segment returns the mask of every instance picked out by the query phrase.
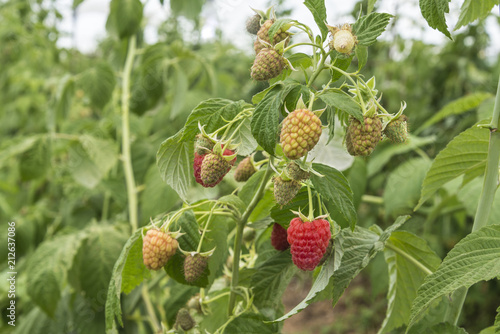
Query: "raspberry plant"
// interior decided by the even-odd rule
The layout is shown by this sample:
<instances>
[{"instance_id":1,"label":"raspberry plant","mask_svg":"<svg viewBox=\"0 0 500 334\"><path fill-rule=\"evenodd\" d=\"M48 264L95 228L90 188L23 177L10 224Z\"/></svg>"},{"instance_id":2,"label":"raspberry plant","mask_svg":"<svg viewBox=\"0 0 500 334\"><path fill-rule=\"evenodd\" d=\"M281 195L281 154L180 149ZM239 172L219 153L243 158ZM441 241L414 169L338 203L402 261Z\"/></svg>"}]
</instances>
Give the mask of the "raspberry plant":
<instances>
[{"instance_id":1,"label":"raspberry plant","mask_svg":"<svg viewBox=\"0 0 500 334\"><path fill-rule=\"evenodd\" d=\"M304 1L316 20L319 36L299 21L275 16L272 9L256 12L246 27L254 36L252 60L221 42L184 43L175 30L166 26L158 43L148 46L142 37L142 2L138 0L111 0L107 26L110 36L91 57L55 46L56 30L45 17L58 18L58 11L42 2L11 0L0 5L2 51L0 57L6 69L0 75L2 105L0 158L2 181L0 200L2 222L15 220L19 271L16 295L19 326L0 325L8 333L101 333L145 333L178 332L199 333L282 332L283 322L314 302L327 299L334 307L354 277L366 268L369 272L382 266L383 254L389 275L380 275L370 283L387 285L387 311L380 328L380 333L465 333L457 324L470 285L499 277L499 201L494 197L498 184L500 92L494 98L493 89L481 91L489 71L471 66L457 78L453 67L481 57L480 47L459 38L475 34L457 34L457 44L450 43L459 62L425 45L414 44L425 56L410 55L402 61L387 61L385 52L366 52L390 22L389 14L372 13L374 2L351 22L331 22L322 1ZM280 301L295 274L313 281L308 296L287 312ZM492 1L465 1L458 27L486 15L494 5ZM420 1L424 16L432 26L451 36L445 23L446 2L437 8L429 1ZM461 241L442 238L451 221L460 223L458 236L473 232ZM348 152L356 156L351 167L335 168L332 162ZM173 13L188 15L187 5L202 1L170 1ZM448 92L460 80L475 93L455 99L469 90ZM480 105L476 125L462 115ZM392 40L375 45L389 50L402 43ZM348 324L350 331L361 331L359 318ZM484 333L499 331L500 319ZM330 153L341 141L343 153ZM46 113L46 123L32 116ZM409 101L408 115L400 99ZM448 73L447 80L441 80L440 69ZM479 325L494 324L493 316ZM10 303L3 293L0 304Z\"/></svg>"},{"instance_id":2,"label":"raspberry plant","mask_svg":"<svg viewBox=\"0 0 500 334\"><path fill-rule=\"evenodd\" d=\"M462 306L454 299L439 298L454 290L442 288L437 296L430 296L432 278L451 261L446 259L440 267L440 260L418 236L397 231L410 217L400 216L384 230L375 225L368 228L358 226L353 191L346 176L329 164L315 162L309 155L321 156L336 131L344 131L344 149L353 156L370 156L381 140L403 145L409 141L405 101L398 110L387 111L376 85L376 77L366 78L359 73L368 60L367 50L384 31L391 18L390 14L376 12L358 16L356 22L329 24L322 2L305 1L321 33L315 37L311 28L297 20L276 17L273 10L260 11L248 21L247 30L257 35L254 45L256 56L249 73L255 81L269 81L269 87L254 95L251 103L218 98L207 99L193 109L182 129L161 144L157 153L157 166L164 181L178 193L184 203L180 209L157 217L148 226L138 230L130 239L115 267L115 279L110 285L108 328L116 325L115 315L120 322L119 294L123 267L136 273L131 285L137 285L149 275L130 250L148 241L143 238L143 230L159 228L177 234L180 251L167 260L164 270L183 293L165 312L177 314L177 322L169 333L180 329L194 333L280 332L283 321L299 312L316 300L330 298L334 307L354 277L380 252L384 252L390 271L397 270L394 263L407 267L413 277L407 292L416 297L413 305L402 302L405 291L394 291L397 283L392 280L387 315L380 332L387 332L397 327L407 326L407 332L418 330L456 330L456 310ZM314 271L314 282L306 298L286 314L281 306L281 297L291 278L299 271ZM238 157L240 161L234 175L236 180L243 183L232 194L213 199L190 200L193 174L200 188L216 187L226 176ZM420 206L434 189L424 183ZM433 319L426 311L431 304L441 311ZM472 235L457 246L457 252L476 236ZM316 79L327 76L326 84L317 86ZM174 324L162 322L161 330L166 331ZM296 52L298 46L309 48L309 53ZM350 63L357 64L357 71L349 72ZM299 35L306 37L306 42L295 42ZM498 229L481 231L481 233L496 233ZM341 130L335 128L335 121L341 125Z\"/></svg>"}]
</instances>

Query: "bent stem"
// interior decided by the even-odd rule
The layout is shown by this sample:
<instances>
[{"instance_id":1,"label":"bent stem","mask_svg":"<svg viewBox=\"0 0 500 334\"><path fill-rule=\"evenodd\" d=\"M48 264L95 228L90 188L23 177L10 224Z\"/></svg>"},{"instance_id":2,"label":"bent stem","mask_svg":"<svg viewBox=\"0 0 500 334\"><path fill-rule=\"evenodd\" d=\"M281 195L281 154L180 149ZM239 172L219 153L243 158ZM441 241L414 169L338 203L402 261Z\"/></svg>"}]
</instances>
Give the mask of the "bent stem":
<instances>
[{"instance_id":1,"label":"bent stem","mask_svg":"<svg viewBox=\"0 0 500 334\"><path fill-rule=\"evenodd\" d=\"M123 72L122 89L122 157L127 189L129 216L130 223L133 231L135 231L138 227L138 204L136 186L133 171L131 158L130 137L129 112L130 79L136 45L136 38L134 34L130 39L127 54L127 56Z\"/></svg>"},{"instance_id":2,"label":"bent stem","mask_svg":"<svg viewBox=\"0 0 500 334\"><path fill-rule=\"evenodd\" d=\"M500 78L499 79L494 108L492 117L492 121L490 125L490 137L488 151L488 156L483 186L472 229L473 232L487 225L491 209L498 186L499 179L500 145ZM456 325L458 321L468 290L467 288L461 287L452 294L452 300L449 306L444 320L452 324Z\"/></svg>"},{"instance_id":3,"label":"bent stem","mask_svg":"<svg viewBox=\"0 0 500 334\"><path fill-rule=\"evenodd\" d=\"M243 232L245 226L249 217L263 196L267 183L273 171L272 167L271 167L273 159L270 157L268 166L263 178L259 187L239 222L237 222L237 228L234 245L233 268L228 309L228 315L232 316L236 300L236 290L238 285L239 275L239 266Z\"/></svg>"}]
</instances>

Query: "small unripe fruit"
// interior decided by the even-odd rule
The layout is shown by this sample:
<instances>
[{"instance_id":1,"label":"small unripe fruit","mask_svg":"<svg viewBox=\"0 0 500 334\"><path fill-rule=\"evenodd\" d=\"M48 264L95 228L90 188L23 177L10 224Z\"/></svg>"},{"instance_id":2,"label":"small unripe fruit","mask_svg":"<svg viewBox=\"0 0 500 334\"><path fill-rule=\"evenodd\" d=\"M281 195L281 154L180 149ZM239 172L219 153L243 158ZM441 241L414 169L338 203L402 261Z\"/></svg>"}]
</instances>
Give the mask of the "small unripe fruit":
<instances>
[{"instance_id":1,"label":"small unripe fruit","mask_svg":"<svg viewBox=\"0 0 500 334\"><path fill-rule=\"evenodd\" d=\"M236 168L234 174L234 179L238 182L244 182L248 180L256 171L256 170L252 162L251 157L247 157L241 161Z\"/></svg>"},{"instance_id":2,"label":"small unripe fruit","mask_svg":"<svg viewBox=\"0 0 500 334\"><path fill-rule=\"evenodd\" d=\"M408 130L407 119L406 115L401 115L397 120L393 121L387 125L383 132L383 133L388 139L394 143L403 143L407 142L408 138Z\"/></svg>"},{"instance_id":3,"label":"small unripe fruit","mask_svg":"<svg viewBox=\"0 0 500 334\"><path fill-rule=\"evenodd\" d=\"M263 48L258 54L255 59L251 69L251 76L254 80L261 81L266 81L276 77L282 72L286 65L284 59L276 50L268 48Z\"/></svg>"},{"instance_id":4,"label":"small unripe fruit","mask_svg":"<svg viewBox=\"0 0 500 334\"><path fill-rule=\"evenodd\" d=\"M297 181L300 181L304 180L309 179L310 176L309 172L307 172L301 169L297 163L293 161L291 161L287 166L287 170L289 177Z\"/></svg>"},{"instance_id":5,"label":"small unripe fruit","mask_svg":"<svg viewBox=\"0 0 500 334\"><path fill-rule=\"evenodd\" d=\"M339 30L334 36L333 41L333 45L335 50L340 53L347 54L351 52L355 45L356 41L355 37L352 34L349 30Z\"/></svg>"},{"instance_id":6,"label":"small unripe fruit","mask_svg":"<svg viewBox=\"0 0 500 334\"><path fill-rule=\"evenodd\" d=\"M289 248L291 246L290 245L287 239L287 230L277 223L274 223L273 228L271 235L271 243L274 248L279 251L283 251Z\"/></svg>"},{"instance_id":7,"label":"small unripe fruit","mask_svg":"<svg viewBox=\"0 0 500 334\"><path fill-rule=\"evenodd\" d=\"M246 24L246 30L251 34L256 35L258 32L261 26L260 23L261 17L259 14L255 14L247 19Z\"/></svg>"},{"instance_id":8,"label":"small unripe fruit","mask_svg":"<svg viewBox=\"0 0 500 334\"><path fill-rule=\"evenodd\" d=\"M352 117L350 119L350 123L347 129L346 136L346 146L349 153L354 156L366 156L370 155L380 140L382 131L382 122L376 115L372 117L364 116L364 125L356 119Z\"/></svg>"},{"instance_id":9,"label":"small unripe fruit","mask_svg":"<svg viewBox=\"0 0 500 334\"><path fill-rule=\"evenodd\" d=\"M288 32L281 29L279 29L273 37L272 44L269 35L269 31L275 20L269 19L264 22L257 33L257 37L261 40L266 42L272 45L275 45L284 40L290 35ZM254 45L255 54L259 54L262 49L266 47L266 45L262 43L257 39Z\"/></svg>"},{"instance_id":10,"label":"small unripe fruit","mask_svg":"<svg viewBox=\"0 0 500 334\"><path fill-rule=\"evenodd\" d=\"M185 257L184 264L184 275L187 282L192 283L196 281L201 277L207 266L208 262L208 258L203 256L198 253L193 254L189 254Z\"/></svg>"},{"instance_id":11,"label":"small unripe fruit","mask_svg":"<svg viewBox=\"0 0 500 334\"><path fill-rule=\"evenodd\" d=\"M195 145L195 152L199 155L204 155L208 153L212 150L214 146L214 142L213 142L208 138L202 135L203 134L199 134L196 136Z\"/></svg>"},{"instance_id":12,"label":"small unripe fruit","mask_svg":"<svg viewBox=\"0 0 500 334\"><path fill-rule=\"evenodd\" d=\"M297 109L288 115L283 121L280 137L280 142L285 156L293 160L301 158L315 146L319 140L322 132L321 121L312 111L305 109Z\"/></svg>"},{"instance_id":13,"label":"small unripe fruit","mask_svg":"<svg viewBox=\"0 0 500 334\"><path fill-rule=\"evenodd\" d=\"M182 330L187 331L193 328L196 324L194 320L191 316L188 310L184 308L181 308L178 312L176 318L176 325L182 329Z\"/></svg>"},{"instance_id":14,"label":"small unripe fruit","mask_svg":"<svg viewBox=\"0 0 500 334\"><path fill-rule=\"evenodd\" d=\"M288 204L297 194L301 187L301 183L297 181L293 180L284 180L280 177L276 177L273 179L274 185L274 197L277 203L282 206Z\"/></svg>"},{"instance_id":15,"label":"small unripe fruit","mask_svg":"<svg viewBox=\"0 0 500 334\"><path fill-rule=\"evenodd\" d=\"M176 252L178 246L178 242L168 234L155 229L152 229L147 231L147 232L143 239L143 246L142 250L143 254L143 261L147 269L152 270L160 270Z\"/></svg>"}]
</instances>

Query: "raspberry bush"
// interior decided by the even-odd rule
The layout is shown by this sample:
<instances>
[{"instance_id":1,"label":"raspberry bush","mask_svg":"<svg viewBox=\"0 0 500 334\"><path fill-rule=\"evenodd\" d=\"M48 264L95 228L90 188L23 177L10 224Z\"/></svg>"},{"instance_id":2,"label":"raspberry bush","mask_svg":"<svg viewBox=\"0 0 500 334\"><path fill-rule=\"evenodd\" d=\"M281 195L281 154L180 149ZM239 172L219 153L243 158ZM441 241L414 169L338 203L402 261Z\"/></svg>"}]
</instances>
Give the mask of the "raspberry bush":
<instances>
[{"instance_id":1,"label":"raspberry bush","mask_svg":"<svg viewBox=\"0 0 500 334\"><path fill-rule=\"evenodd\" d=\"M1 48L0 99L5 112L0 115L0 219L11 224L0 232L11 236L15 222L15 251L10 240L1 266L5 278L17 269L15 298L5 290L0 301L9 322L12 310L4 309L15 301L16 324L1 322L1 333L282 333L287 320L308 307L356 307L323 329L316 318L306 325L309 332L363 332L363 326L379 326L378 333L464 333L463 325L470 332L493 333L500 328L498 312L500 240L498 200L500 94L493 95L497 82L489 78L499 69L486 56L482 21L453 34L456 40L437 47L406 39L393 15L374 11L376 0L355 11L349 21L337 21L326 15L330 2L306 0L302 9L310 10L315 26L303 24L307 12L290 18L270 10L248 9L248 22L242 20L238 37L248 37L247 54L222 38L199 38L203 0L156 2L169 7L171 15L158 30L158 42L149 46L143 12L146 0L110 0L107 35L93 55L58 47L58 6L47 1L13 0L0 4L0 34ZM447 3L436 7L433 1L420 1L423 15L437 29L450 36L446 22ZM492 1L465 1L457 28L487 15L494 5ZM288 297L298 281L307 283L307 296L291 305ZM72 2L76 20L78 6L86 0Z\"/></svg>"}]
</instances>

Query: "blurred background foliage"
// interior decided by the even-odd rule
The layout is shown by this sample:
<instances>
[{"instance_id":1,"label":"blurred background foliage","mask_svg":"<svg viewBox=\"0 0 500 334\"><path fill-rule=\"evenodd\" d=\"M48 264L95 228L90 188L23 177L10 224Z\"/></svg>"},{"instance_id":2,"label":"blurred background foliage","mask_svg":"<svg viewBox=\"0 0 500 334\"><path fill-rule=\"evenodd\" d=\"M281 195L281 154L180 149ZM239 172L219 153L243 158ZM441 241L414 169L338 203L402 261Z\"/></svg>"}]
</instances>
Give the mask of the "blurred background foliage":
<instances>
[{"instance_id":1,"label":"blurred background foliage","mask_svg":"<svg viewBox=\"0 0 500 334\"><path fill-rule=\"evenodd\" d=\"M0 291L0 306L3 312L1 332L30 333L103 333L105 294L113 265L129 233L124 173L120 160L120 74L126 54L126 43L110 35L101 41L96 51L90 54L56 46L61 33L56 27L61 17L55 1L0 1L0 196L0 239L6 240L7 222L16 221L17 318L19 326L11 327L6 324L7 291L4 283ZM370 47L368 62L363 71L366 77L376 76L378 90L383 92L382 103L390 112L398 111L401 99L406 101L410 128L414 135L410 144L397 146L381 144L369 159L357 158L346 172L357 199L359 222L363 227L375 223L383 228L391 224L397 215L411 214L414 219L404 227L423 237L441 258L470 231L481 180L477 178L461 188L460 182L448 184L420 209L412 212L420 196L421 183L432 160L454 136L490 115L500 66L498 58L486 59L485 48L496 39L486 33L484 21L479 21L454 36L455 40L438 46L402 37L393 23L384 34L388 37ZM160 143L182 127L189 113L200 101L212 97L251 101L251 97L266 86L252 82L249 74L254 55L238 49L218 33L214 39L204 40L199 33L203 0L171 1L172 14L158 30L158 42L148 46L142 37L143 29L138 34L139 53L132 72L131 101L132 159L136 182L139 188L140 224L147 224L150 218L181 205L176 193L161 181L154 160ZM349 311L342 321L322 324L321 333L360 333L357 327L362 322L365 333L375 333L383 318L385 304L382 300L387 288L386 268L381 257L372 263L353 287L355 293L344 296L344 305ZM500 292L498 281L477 284L470 290L461 323L474 333L493 323ZM125 333L148 332L148 327L135 318L143 307L136 292L124 297ZM230 176L216 189L192 188L192 200L231 193L237 186ZM42 275L49 275L55 287L48 287L49 295L37 295L31 288ZM61 296L59 303L48 307L41 306L40 300L53 294L54 288ZM7 275L7 249L0 249L2 281ZM283 0L276 3L278 16L292 13ZM490 219L500 220L500 197ZM448 116L428 122L444 108ZM157 289L169 289L164 278ZM67 262L65 256L77 254L73 262ZM345 325L345 319L352 319L352 326ZM185 18L193 24L186 27ZM288 332L301 332L299 327ZM354 60L352 70L358 69ZM359 3L353 9L357 14Z\"/></svg>"}]
</instances>

